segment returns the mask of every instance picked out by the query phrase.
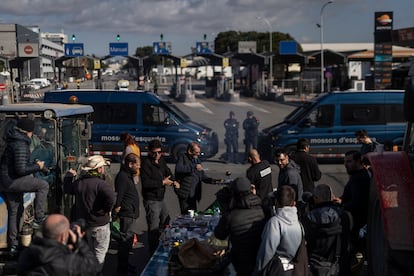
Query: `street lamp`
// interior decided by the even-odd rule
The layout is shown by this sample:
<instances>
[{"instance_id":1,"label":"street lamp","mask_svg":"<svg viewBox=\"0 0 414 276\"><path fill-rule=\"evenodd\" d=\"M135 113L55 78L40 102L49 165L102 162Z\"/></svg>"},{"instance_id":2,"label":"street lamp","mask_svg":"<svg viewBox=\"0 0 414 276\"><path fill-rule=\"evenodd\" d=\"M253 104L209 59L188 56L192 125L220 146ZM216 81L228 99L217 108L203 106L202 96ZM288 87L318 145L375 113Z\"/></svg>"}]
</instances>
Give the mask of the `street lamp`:
<instances>
[{"instance_id":1,"label":"street lamp","mask_svg":"<svg viewBox=\"0 0 414 276\"><path fill-rule=\"evenodd\" d=\"M269 57L269 61L270 65L269 66L269 77L270 85L269 89L271 89L273 86L273 70L272 51L272 27L270 22L266 18L260 17L255 17L259 20L262 20L266 23L269 28L269 52L270 56Z\"/></svg>"},{"instance_id":2,"label":"street lamp","mask_svg":"<svg viewBox=\"0 0 414 276\"><path fill-rule=\"evenodd\" d=\"M333 3L333 1L329 1L325 3L324 4L321 8L320 13L320 23L316 25L320 28L320 39L321 57L321 69L320 67L321 75L321 93L325 92L324 91L324 56L323 37L323 12L326 6L332 3Z\"/></svg>"}]
</instances>

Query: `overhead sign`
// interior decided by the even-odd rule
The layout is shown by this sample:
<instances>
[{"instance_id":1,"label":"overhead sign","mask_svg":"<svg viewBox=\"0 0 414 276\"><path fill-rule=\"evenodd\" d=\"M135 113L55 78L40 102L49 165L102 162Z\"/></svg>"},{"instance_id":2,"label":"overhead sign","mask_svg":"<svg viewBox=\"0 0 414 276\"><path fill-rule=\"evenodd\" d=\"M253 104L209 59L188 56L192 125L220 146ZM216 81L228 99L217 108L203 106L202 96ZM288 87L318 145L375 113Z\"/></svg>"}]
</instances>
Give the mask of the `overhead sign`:
<instances>
[{"instance_id":1,"label":"overhead sign","mask_svg":"<svg viewBox=\"0 0 414 276\"><path fill-rule=\"evenodd\" d=\"M128 43L114 42L116 43L109 43L109 54L112 56L128 56Z\"/></svg>"},{"instance_id":2,"label":"overhead sign","mask_svg":"<svg viewBox=\"0 0 414 276\"><path fill-rule=\"evenodd\" d=\"M172 51L171 42L153 42L153 54L157 55L158 54L171 54Z\"/></svg>"},{"instance_id":3,"label":"overhead sign","mask_svg":"<svg viewBox=\"0 0 414 276\"><path fill-rule=\"evenodd\" d=\"M196 42L196 53L199 54L211 54L214 52L210 49L209 44L209 42L204 41L202 42Z\"/></svg>"},{"instance_id":4,"label":"overhead sign","mask_svg":"<svg viewBox=\"0 0 414 276\"><path fill-rule=\"evenodd\" d=\"M19 57L38 57L39 55L39 47L38 43L18 43L18 51Z\"/></svg>"},{"instance_id":5,"label":"overhead sign","mask_svg":"<svg viewBox=\"0 0 414 276\"><path fill-rule=\"evenodd\" d=\"M282 55L293 55L297 54L297 42L295 41L280 41L279 44L279 54Z\"/></svg>"},{"instance_id":6,"label":"overhead sign","mask_svg":"<svg viewBox=\"0 0 414 276\"><path fill-rule=\"evenodd\" d=\"M68 43L64 45L65 51L65 56L72 57L83 56L84 54L84 47L83 43Z\"/></svg>"},{"instance_id":7,"label":"overhead sign","mask_svg":"<svg viewBox=\"0 0 414 276\"><path fill-rule=\"evenodd\" d=\"M257 45L256 41L239 41L238 44L238 53L243 54L247 54L256 53L257 51Z\"/></svg>"}]
</instances>

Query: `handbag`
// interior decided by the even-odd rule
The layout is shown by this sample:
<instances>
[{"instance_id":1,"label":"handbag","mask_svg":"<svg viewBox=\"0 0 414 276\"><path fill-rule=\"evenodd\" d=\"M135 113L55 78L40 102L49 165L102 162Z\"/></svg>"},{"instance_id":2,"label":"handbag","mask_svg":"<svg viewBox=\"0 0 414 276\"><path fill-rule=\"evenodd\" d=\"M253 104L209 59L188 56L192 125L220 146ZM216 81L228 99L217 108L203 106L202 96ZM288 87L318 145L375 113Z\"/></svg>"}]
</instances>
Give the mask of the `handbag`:
<instances>
[{"instance_id":1,"label":"handbag","mask_svg":"<svg viewBox=\"0 0 414 276\"><path fill-rule=\"evenodd\" d=\"M309 276L309 266L308 257L305 238L304 237L304 230L302 224L301 225L302 235L302 239L298 249L294 257L290 263L295 267L291 270L289 270L291 276ZM271 276L281 276L286 274L279 256L275 255L266 265L263 271L262 275Z\"/></svg>"}]
</instances>

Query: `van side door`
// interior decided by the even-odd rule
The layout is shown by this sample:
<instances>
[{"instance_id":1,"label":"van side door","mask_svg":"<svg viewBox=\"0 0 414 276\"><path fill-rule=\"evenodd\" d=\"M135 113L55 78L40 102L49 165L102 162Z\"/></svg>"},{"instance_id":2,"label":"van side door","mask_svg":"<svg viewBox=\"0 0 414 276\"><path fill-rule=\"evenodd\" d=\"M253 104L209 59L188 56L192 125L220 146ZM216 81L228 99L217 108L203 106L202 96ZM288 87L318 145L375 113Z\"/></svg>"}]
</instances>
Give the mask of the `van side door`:
<instances>
[{"instance_id":1,"label":"van side door","mask_svg":"<svg viewBox=\"0 0 414 276\"><path fill-rule=\"evenodd\" d=\"M337 139L334 134L335 116L336 112L335 111L336 106L333 104L323 104L315 107L298 125L298 129L297 138L305 138L309 139L311 145L310 148L310 153L317 156L322 157L321 155L327 155L325 154L333 155L337 153L336 147Z\"/></svg>"},{"instance_id":2,"label":"van side door","mask_svg":"<svg viewBox=\"0 0 414 276\"><path fill-rule=\"evenodd\" d=\"M143 125L142 130L144 136L146 132L147 133L152 136L159 136L159 139L161 139L168 152L172 151L174 146L181 144L187 144L195 138L191 130L187 128L171 113L160 105L149 103L142 103L142 121Z\"/></svg>"}]
</instances>

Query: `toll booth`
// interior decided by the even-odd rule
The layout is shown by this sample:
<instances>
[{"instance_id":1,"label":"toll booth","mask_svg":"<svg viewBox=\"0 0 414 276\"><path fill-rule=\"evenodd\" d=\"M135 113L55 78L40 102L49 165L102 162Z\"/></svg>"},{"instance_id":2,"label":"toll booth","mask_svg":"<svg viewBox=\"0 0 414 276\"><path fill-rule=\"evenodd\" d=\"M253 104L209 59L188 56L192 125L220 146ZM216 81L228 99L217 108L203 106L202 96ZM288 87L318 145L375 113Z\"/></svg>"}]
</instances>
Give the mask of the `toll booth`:
<instances>
[{"instance_id":1,"label":"toll booth","mask_svg":"<svg viewBox=\"0 0 414 276\"><path fill-rule=\"evenodd\" d=\"M260 54L252 53L235 53L231 58L231 65L236 64L238 69L234 70L233 78L236 85L234 86L235 91L239 91L240 95L247 97L251 97L258 93L261 94L262 86L259 85L260 81L263 77L263 72L265 68L266 56ZM244 70L240 70L241 67L244 67Z\"/></svg>"}]
</instances>

